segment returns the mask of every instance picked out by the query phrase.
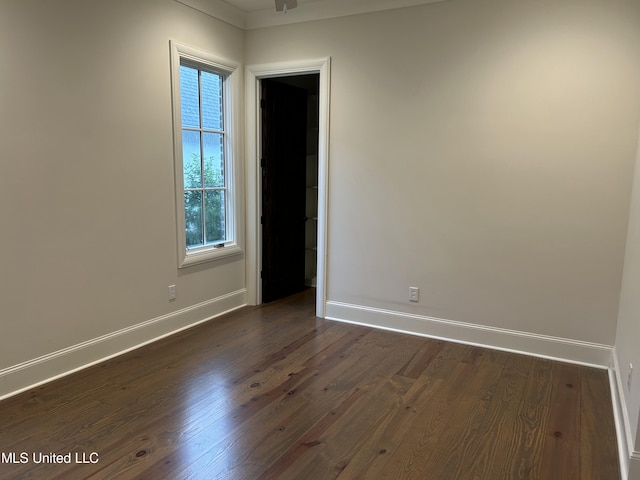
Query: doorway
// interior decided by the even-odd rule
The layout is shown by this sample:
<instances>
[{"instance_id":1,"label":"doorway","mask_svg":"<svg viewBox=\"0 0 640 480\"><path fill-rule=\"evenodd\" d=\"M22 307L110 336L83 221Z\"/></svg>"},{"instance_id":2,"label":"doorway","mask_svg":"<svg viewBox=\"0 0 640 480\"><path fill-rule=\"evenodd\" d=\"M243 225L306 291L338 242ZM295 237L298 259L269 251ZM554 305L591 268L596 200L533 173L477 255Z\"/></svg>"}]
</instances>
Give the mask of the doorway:
<instances>
[{"instance_id":1,"label":"doorway","mask_svg":"<svg viewBox=\"0 0 640 480\"><path fill-rule=\"evenodd\" d=\"M299 292L308 287L316 287L318 198L318 108L319 74L307 74L262 79L260 104L261 114L261 183L262 269L261 273L262 293L262 302L267 303Z\"/></svg>"},{"instance_id":2,"label":"doorway","mask_svg":"<svg viewBox=\"0 0 640 480\"><path fill-rule=\"evenodd\" d=\"M247 66L246 71L246 147L245 151L246 165L245 171L246 183L246 248L245 253L247 269L246 286L246 294L247 304L254 305L262 303L262 222L262 184L261 151L262 147L261 112L261 96L262 80L267 79L316 74L319 78L318 99L317 204L316 238L317 242L316 257L316 287L315 292L316 316L324 318L326 297L326 283L327 205L328 154L330 67L330 58L326 57L317 59Z\"/></svg>"}]
</instances>

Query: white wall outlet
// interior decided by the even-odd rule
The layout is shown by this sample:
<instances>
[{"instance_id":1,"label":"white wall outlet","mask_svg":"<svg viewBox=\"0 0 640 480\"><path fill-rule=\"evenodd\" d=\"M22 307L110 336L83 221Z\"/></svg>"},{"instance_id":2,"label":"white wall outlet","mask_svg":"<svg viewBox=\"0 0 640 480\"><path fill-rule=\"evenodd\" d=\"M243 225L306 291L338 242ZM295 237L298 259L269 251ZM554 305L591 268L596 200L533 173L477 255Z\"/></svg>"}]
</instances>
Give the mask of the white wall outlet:
<instances>
[{"instance_id":1,"label":"white wall outlet","mask_svg":"<svg viewBox=\"0 0 640 480\"><path fill-rule=\"evenodd\" d=\"M170 285L168 288L168 297L169 301L175 300L176 298L176 286L174 285Z\"/></svg>"},{"instance_id":2,"label":"white wall outlet","mask_svg":"<svg viewBox=\"0 0 640 480\"><path fill-rule=\"evenodd\" d=\"M633 370L633 364L631 363L629 363L629 369L627 381L627 384L629 392L631 391L631 387Z\"/></svg>"},{"instance_id":3,"label":"white wall outlet","mask_svg":"<svg viewBox=\"0 0 640 480\"><path fill-rule=\"evenodd\" d=\"M417 287L410 287L409 290L409 300L412 302L419 302L419 288Z\"/></svg>"}]
</instances>

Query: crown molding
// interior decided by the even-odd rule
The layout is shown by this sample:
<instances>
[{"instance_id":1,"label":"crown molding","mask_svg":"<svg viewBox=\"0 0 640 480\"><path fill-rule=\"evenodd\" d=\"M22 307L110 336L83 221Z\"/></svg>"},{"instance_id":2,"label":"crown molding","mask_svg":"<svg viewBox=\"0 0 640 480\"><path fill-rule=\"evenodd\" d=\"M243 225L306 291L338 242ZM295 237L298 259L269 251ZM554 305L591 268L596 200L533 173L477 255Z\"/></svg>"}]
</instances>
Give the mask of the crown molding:
<instances>
[{"instance_id":1,"label":"crown molding","mask_svg":"<svg viewBox=\"0 0 640 480\"><path fill-rule=\"evenodd\" d=\"M246 12L227 3L222 0L174 0L180 3L242 29L247 30L340 17L360 14L415 6L446 1L449 0L353 0L349 1L341 0L325 0L300 4L297 9L290 10L285 14L281 12L277 12L272 8Z\"/></svg>"},{"instance_id":2,"label":"crown molding","mask_svg":"<svg viewBox=\"0 0 640 480\"><path fill-rule=\"evenodd\" d=\"M227 3L221 0L174 0L176 2L192 8L203 13L242 29L246 29L246 12Z\"/></svg>"}]
</instances>

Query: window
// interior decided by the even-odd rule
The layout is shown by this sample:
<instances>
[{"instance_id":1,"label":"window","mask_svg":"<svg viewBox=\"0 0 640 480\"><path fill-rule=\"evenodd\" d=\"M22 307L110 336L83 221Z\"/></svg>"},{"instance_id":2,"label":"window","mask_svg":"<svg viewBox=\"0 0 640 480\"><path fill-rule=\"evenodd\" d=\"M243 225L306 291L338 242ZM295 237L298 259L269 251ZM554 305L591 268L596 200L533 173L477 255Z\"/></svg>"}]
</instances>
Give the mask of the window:
<instances>
[{"instance_id":1,"label":"window","mask_svg":"<svg viewBox=\"0 0 640 480\"><path fill-rule=\"evenodd\" d=\"M237 240L237 202L233 160L235 150L233 128L234 95L238 93L235 89L237 64L177 43L171 42L174 127L174 149L177 223L178 227L178 258L180 267L241 253Z\"/></svg>"},{"instance_id":2,"label":"window","mask_svg":"<svg viewBox=\"0 0 640 480\"><path fill-rule=\"evenodd\" d=\"M190 249L208 245L224 243L227 238L225 223L227 215L226 201L227 197L225 159L226 141L223 108L224 99L223 90L224 77L220 74L207 71L181 62L180 73L182 132L182 154L186 239L186 246Z\"/></svg>"}]
</instances>

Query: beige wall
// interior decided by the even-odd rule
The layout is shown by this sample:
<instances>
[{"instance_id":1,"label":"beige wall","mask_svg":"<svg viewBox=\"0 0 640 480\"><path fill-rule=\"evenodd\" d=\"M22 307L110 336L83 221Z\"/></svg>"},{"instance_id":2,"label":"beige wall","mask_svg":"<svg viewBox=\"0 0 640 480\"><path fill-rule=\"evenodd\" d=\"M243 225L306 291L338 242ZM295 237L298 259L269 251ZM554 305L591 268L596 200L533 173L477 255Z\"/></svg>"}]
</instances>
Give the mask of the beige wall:
<instances>
[{"instance_id":1,"label":"beige wall","mask_svg":"<svg viewBox=\"0 0 640 480\"><path fill-rule=\"evenodd\" d=\"M640 36L638 3L625 1L537 2L457 0L413 8L247 32L245 48L247 64L254 64L326 56L332 57L328 250L328 300L609 345L614 343L640 101ZM414 305L407 301L409 285L422 287L421 303Z\"/></svg>"},{"instance_id":2,"label":"beige wall","mask_svg":"<svg viewBox=\"0 0 640 480\"><path fill-rule=\"evenodd\" d=\"M3 0L0 4L0 217L2 224L0 239L0 370L135 325L245 288L244 258L177 271L172 126L169 67L169 39L173 39L242 62L243 58L243 32L171 0ZM177 284L177 301L168 302L167 286Z\"/></svg>"}]
</instances>

